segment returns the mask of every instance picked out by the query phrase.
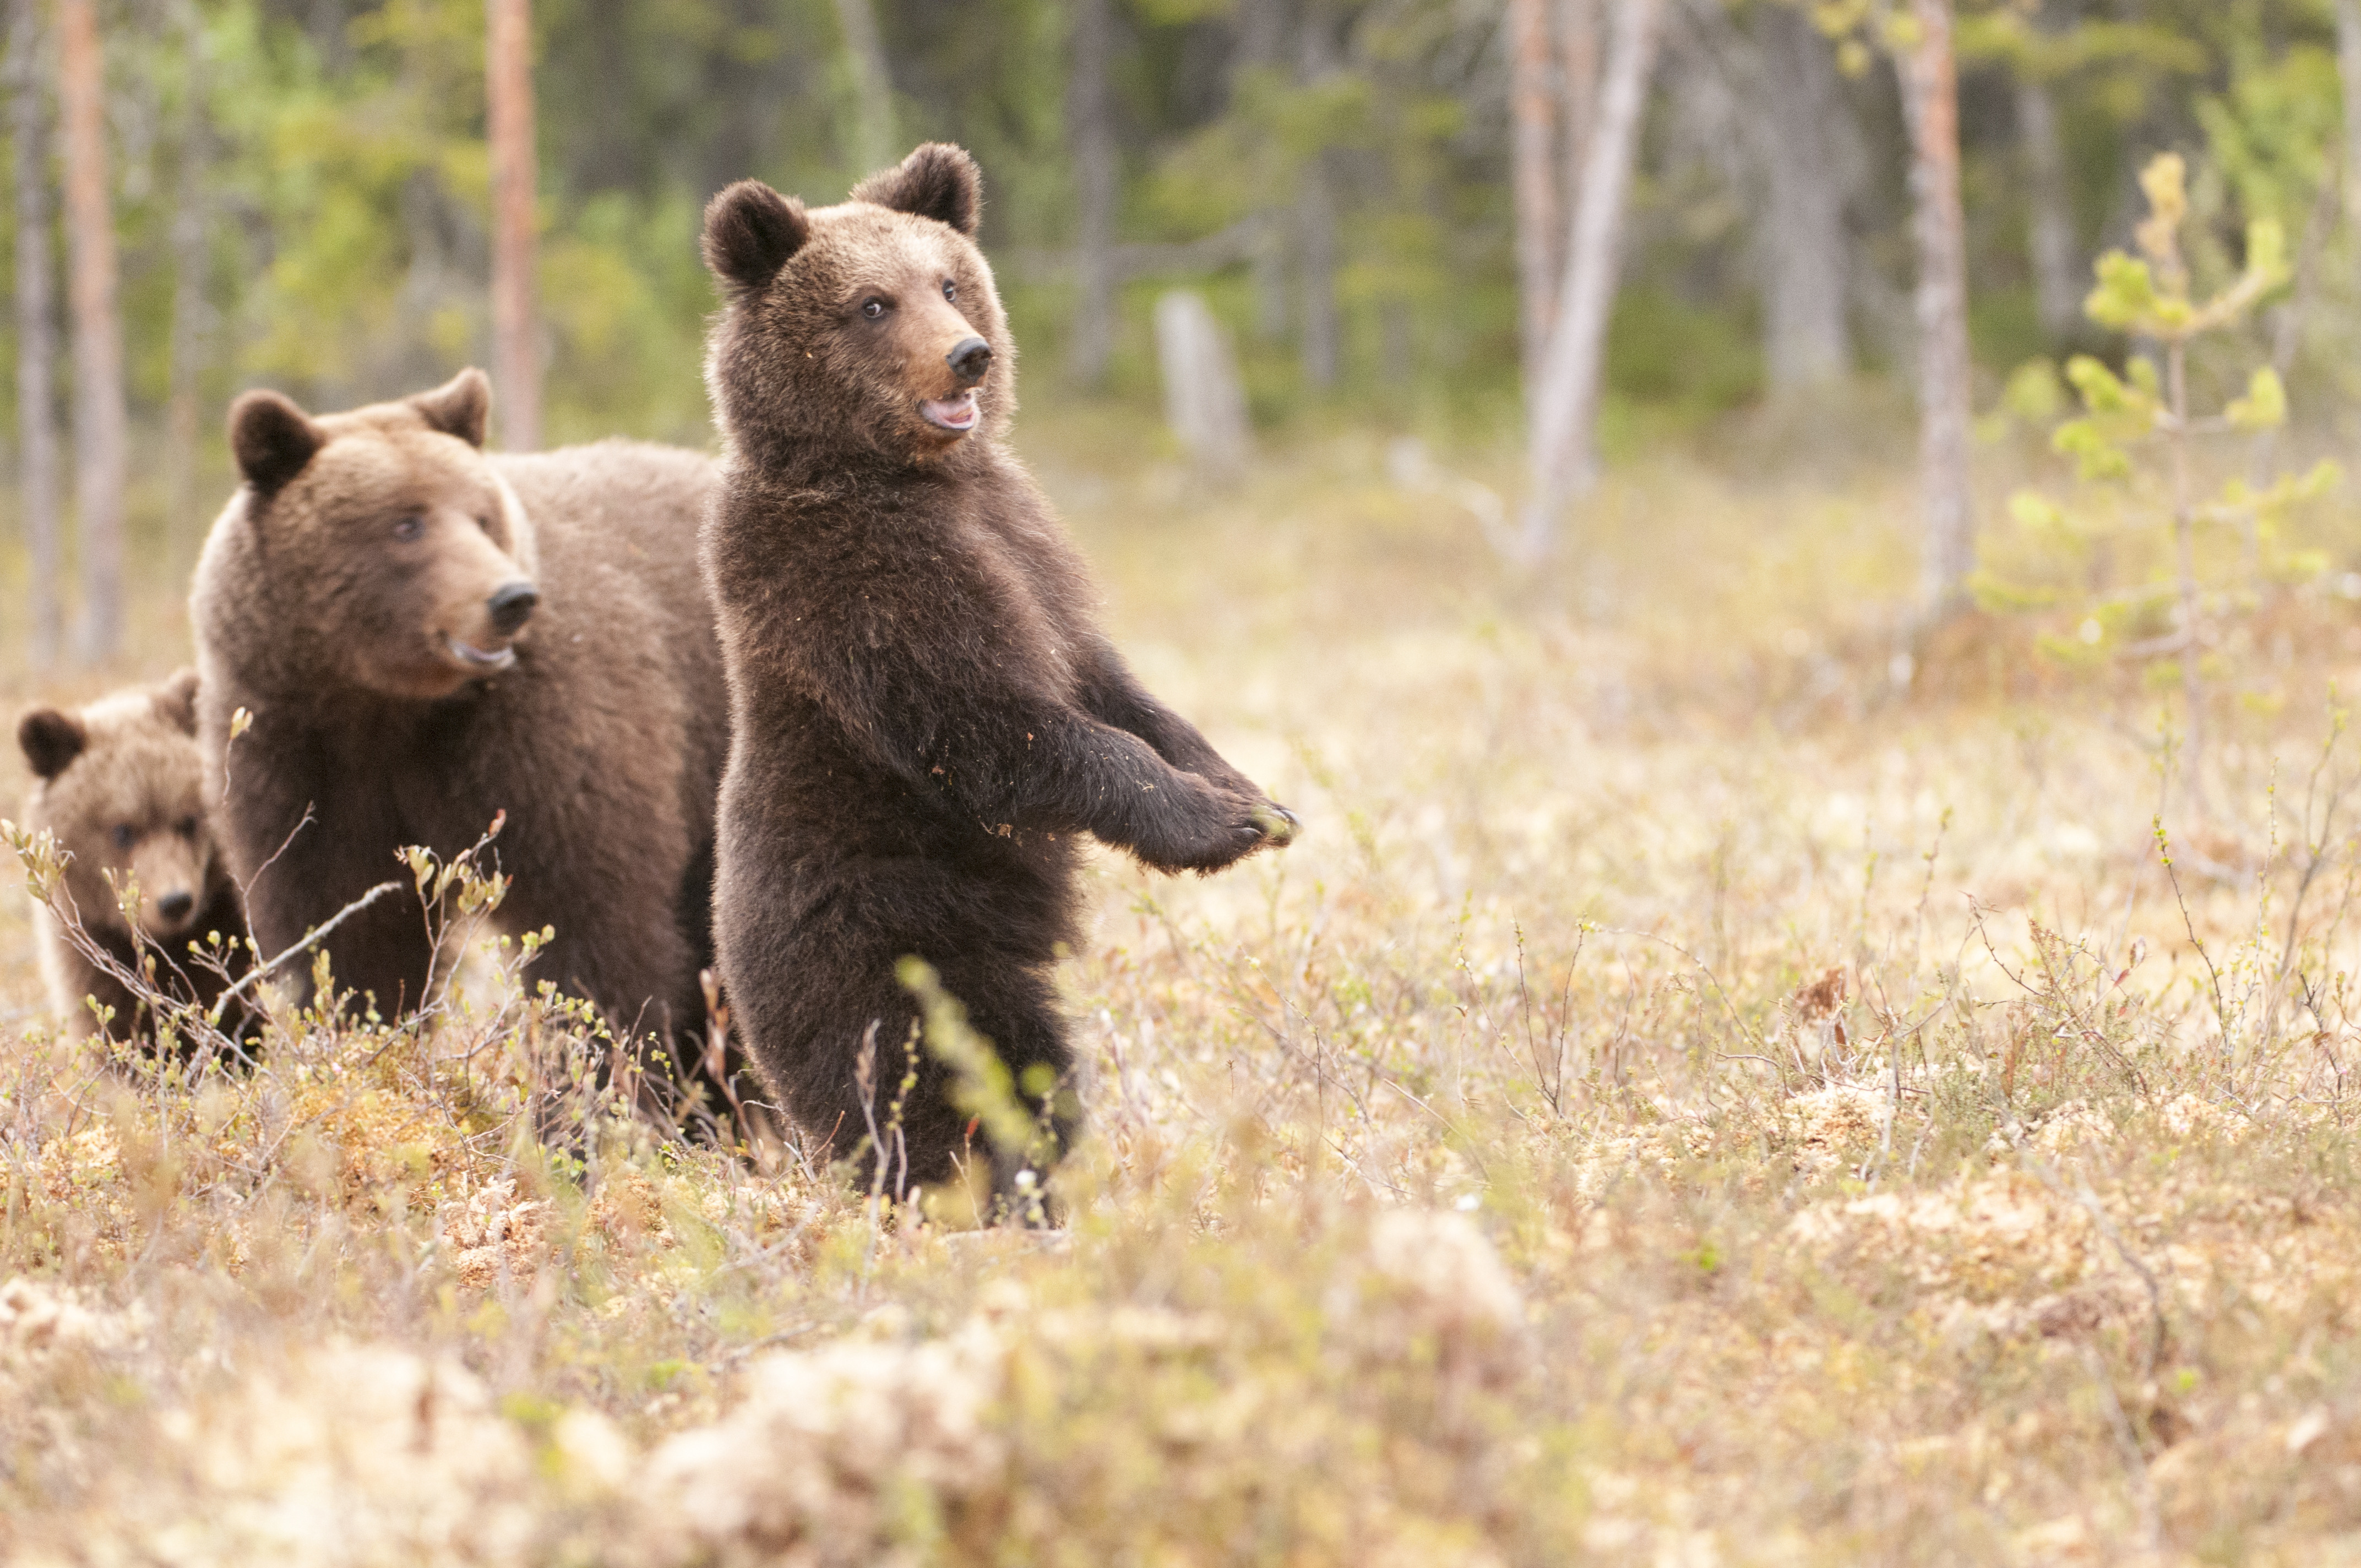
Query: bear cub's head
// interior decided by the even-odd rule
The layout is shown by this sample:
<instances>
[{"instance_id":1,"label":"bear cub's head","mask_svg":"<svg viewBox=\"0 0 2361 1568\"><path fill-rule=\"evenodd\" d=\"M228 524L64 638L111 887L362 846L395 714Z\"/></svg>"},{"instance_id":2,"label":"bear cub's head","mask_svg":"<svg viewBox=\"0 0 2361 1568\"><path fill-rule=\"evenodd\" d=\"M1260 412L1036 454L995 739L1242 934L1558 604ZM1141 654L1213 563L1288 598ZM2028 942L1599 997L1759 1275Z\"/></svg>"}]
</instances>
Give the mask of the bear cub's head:
<instances>
[{"instance_id":1,"label":"bear cub's head","mask_svg":"<svg viewBox=\"0 0 2361 1568\"><path fill-rule=\"evenodd\" d=\"M66 872L66 886L86 930L126 937L129 933L106 873L120 886L136 881L140 895L137 916L146 937L161 941L184 938L226 872L221 865L203 806L203 762L195 735L196 672L185 670L159 686L130 689L73 711L41 707L22 716L18 741L38 782L27 815L32 827L48 829L71 858Z\"/></svg>"},{"instance_id":2,"label":"bear cub's head","mask_svg":"<svg viewBox=\"0 0 2361 1568\"><path fill-rule=\"evenodd\" d=\"M251 529L256 581L241 588L268 639L313 674L338 670L354 685L390 696L433 700L514 666L517 644L539 599L532 525L513 492L482 452L490 404L490 383L472 367L435 390L335 415L312 416L276 391L249 391L235 401L229 419L231 446L246 482L224 523Z\"/></svg>"},{"instance_id":3,"label":"bear cub's head","mask_svg":"<svg viewBox=\"0 0 2361 1568\"><path fill-rule=\"evenodd\" d=\"M897 166L862 180L841 205L812 209L757 181L740 181L715 196L706 211L702 249L728 300L708 358L708 381L724 426L737 444L823 455L854 445L903 463L941 459L973 433L1004 434L1015 411L1015 352L990 267L974 242L982 212L982 176L971 155L949 144L926 144Z\"/></svg>"}]
</instances>

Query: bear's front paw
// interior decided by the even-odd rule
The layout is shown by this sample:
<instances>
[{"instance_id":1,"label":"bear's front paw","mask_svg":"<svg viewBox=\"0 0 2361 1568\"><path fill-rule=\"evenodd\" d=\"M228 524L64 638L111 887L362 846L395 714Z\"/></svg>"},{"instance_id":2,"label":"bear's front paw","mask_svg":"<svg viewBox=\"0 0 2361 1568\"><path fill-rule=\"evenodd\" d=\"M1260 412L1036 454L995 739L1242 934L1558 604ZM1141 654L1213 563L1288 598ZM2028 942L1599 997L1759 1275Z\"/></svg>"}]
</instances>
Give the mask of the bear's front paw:
<instances>
[{"instance_id":1,"label":"bear's front paw","mask_svg":"<svg viewBox=\"0 0 2361 1568\"><path fill-rule=\"evenodd\" d=\"M1276 847L1284 847L1292 842L1301 828L1300 820L1292 811L1277 802L1265 800L1257 806L1255 819L1265 843Z\"/></svg>"}]
</instances>

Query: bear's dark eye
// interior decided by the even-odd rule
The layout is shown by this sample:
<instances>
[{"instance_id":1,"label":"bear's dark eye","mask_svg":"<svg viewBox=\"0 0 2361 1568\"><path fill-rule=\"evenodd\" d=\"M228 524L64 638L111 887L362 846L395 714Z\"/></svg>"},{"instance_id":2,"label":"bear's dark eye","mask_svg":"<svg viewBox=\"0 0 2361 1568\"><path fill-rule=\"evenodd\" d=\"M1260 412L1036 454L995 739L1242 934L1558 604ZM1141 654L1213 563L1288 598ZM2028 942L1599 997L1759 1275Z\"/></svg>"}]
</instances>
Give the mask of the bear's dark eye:
<instances>
[{"instance_id":1,"label":"bear's dark eye","mask_svg":"<svg viewBox=\"0 0 2361 1568\"><path fill-rule=\"evenodd\" d=\"M415 542L423 536L425 526L425 519L423 513L411 513L401 518L394 524L393 532L396 539L402 542Z\"/></svg>"},{"instance_id":2,"label":"bear's dark eye","mask_svg":"<svg viewBox=\"0 0 2361 1568\"><path fill-rule=\"evenodd\" d=\"M110 836L114 846L117 850L129 850L137 840L134 828L129 824L118 824L112 828Z\"/></svg>"},{"instance_id":3,"label":"bear's dark eye","mask_svg":"<svg viewBox=\"0 0 2361 1568\"><path fill-rule=\"evenodd\" d=\"M876 298L871 298L863 302L861 308L862 315L867 319L873 321L882 318L888 307L884 302Z\"/></svg>"},{"instance_id":4,"label":"bear's dark eye","mask_svg":"<svg viewBox=\"0 0 2361 1568\"><path fill-rule=\"evenodd\" d=\"M491 534L493 528L492 518L488 514L477 516L476 521L481 531L485 532L488 536Z\"/></svg>"},{"instance_id":5,"label":"bear's dark eye","mask_svg":"<svg viewBox=\"0 0 2361 1568\"><path fill-rule=\"evenodd\" d=\"M176 830L182 838L193 840L198 832L199 823L195 817L187 817L176 824Z\"/></svg>"},{"instance_id":6,"label":"bear's dark eye","mask_svg":"<svg viewBox=\"0 0 2361 1568\"><path fill-rule=\"evenodd\" d=\"M947 279L942 285L943 295L947 302L955 302L957 297L957 286L954 280Z\"/></svg>"}]
</instances>

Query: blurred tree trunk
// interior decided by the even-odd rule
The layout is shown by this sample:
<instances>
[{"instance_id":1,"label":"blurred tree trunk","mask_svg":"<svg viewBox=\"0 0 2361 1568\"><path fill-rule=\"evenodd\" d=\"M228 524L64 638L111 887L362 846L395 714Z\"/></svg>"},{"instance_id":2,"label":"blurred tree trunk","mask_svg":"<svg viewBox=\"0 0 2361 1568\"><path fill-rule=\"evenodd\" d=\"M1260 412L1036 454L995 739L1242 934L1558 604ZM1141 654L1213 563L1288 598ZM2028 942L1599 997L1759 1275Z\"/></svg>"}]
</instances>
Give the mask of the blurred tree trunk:
<instances>
[{"instance_id":1,"label":"blurred tree trunk","mask_svg":"<svg viewBox=\"0 0 2361 1568\"><path fill-rule=\"evenodd\" d=\"M199 367L209 326L208 245L211 224L208 161L210 127L203 110L204 76L203 18L192 0L185 0L178 8L183 40L186 78L180 126L176 201L170 230L174 273L171 310L166 440L164 456L167 534L176 573L186 565L184 543L193 539L194 469L199 422Z\"/></svg>"},{"instance_id":2,"label":"blurred tree trunk","mask_svg":"<svg viewBox=\"0 0 2361 1568\"><path fill-rule=\"evenodd\" d=\"M1587 161L1589 139L1597 121L1600 65L1599 0L1555 0L1560 71L1558 82L1564 126L1560 178L1564 194L1562 211L1570 215L1578 204L1581 174Z\"/></svg>"},{"instance_id":3,"label":"blurred tree trunk","mask_svg":"<svg viewBox=\"0 0 2361 1568\"><path fill-rule=\"evenodd\" d=\"M1306 382L1323 392L1334 385L1339 369L1341 333L1335 289L1337 259L1337 220L1332 159L1326 148L1314 148L1300 170L1296 210L1301 305L1300 359ZM1322 0L1304 0L1300 19L1301 82L1307 86L1321 82L1335 70L1331 31L1335 18Z\"/></svg>"},{"instance_id":4,"label":"blurred tree trunk","mask_svg":"<svg viewBox=\"0 0 2361 1568\"><path fill-rule=\"evenodd\" d=\"M1965 238L1960 183L1957 83L1950 0L1911 0L1918 37L1898 56L1898 65L1912 144L1911 181L1918 265L1916 309L1919 345L1923 540L1922 581L1928 613L1939 617L1960 606L1975 561L1970 449L1971 414Z\"/></svg>"},{"instance_id":5,"label":"blurred tree trunk","mask_svg":"<svg viewBox=\"0 0 2361 1568\"><path fill-rule=\"evenodd\" d=\"M93 0L58 0L59 74L66 159L66 214L71 267L70 295L73 331L75 479L82 603L79 653L88 663L104 662L118 651L123 630L122 571L126 449L123 345L105 139L104 67Z\"/></svg>"},{"instance_id":6,"label":"blurred tree trunk","mask_svg":"<svg viewBox=\"0 0 2361 1568\"><path fill-rule=\"evenodd\" d=\"M1756 40L1761 60L1753 120L1766 179L1760 240L1763 270L1767 374L1774 395L1835 380L1850 370L1851 353L1846 310L1850 245L1845 218L1847 170L1839 135L1846 115L1830 44L1807 17L1784 6L1772 6L1760 16Z\"/></svg>"},{"instance_id":7,"label":"blurred tree trunk","mask_svg":"<svg viewBox=\"0 0 2361 1568\"><path fill-rule=\"evenodd\" d=\"M11 101L10 126L15 185L16 383L21 511L29 571L30 663L37 672L49 668L62 652L63 630L53 377L56 354L48 186L48 102L41 59L40 0L14 0L10 8L6 80Z\"/></svg>"},{"instance_id":8,"label":"blurred tree trunk","mask_svg":"<svg viewBox=\"0 0 2361 1568\"><path fill-rule=\"evenodd\" d=\"M2077 262L2075 228L2054 98L2047 82L2028 74L2018 78L2015 97L2017 127L2026 158L2028 212L2028 247L2035 285L2037 316L2044 332L2055 340L2072 334L2081 321L2084 278Z\"/></svg>"},{"instance_id":9,"label":"blurred tree trunk","mask_svg":"<svg viewBox=\"0 0 2361 1568\"><path fill-rule=\"evenodd\" d=\"M1561 98L1552 91L1554 63L1547 0L1508 0L1507 36L1510 57L1512 190L1520 296L1521 363L1527 392L1531 396L1539 376L1554 311L1554 290L1562 265L1560 254L1565 233L1559 203L1566 183L1555 156Z\"/></svg>"},{"instance_id":10,"label":"blurred tree trunk","mask_svg":"<svg viewBox=\"0 0 2361 1568\"><path fill-rule=\"evenodd\" d=\"M1527 565L1540 561L1554 547L1558 515L1569 497L1585 492L1595 481L1595 426L1608 322L1615 295L1624 205L1660 32L1660 0L1616 0L1614 32L1603 78L1598 118L1588 149L1567 243L1564 274L1556 293L1558 306L1535 395L1529 403L1531 492L1518 534L1517 554Z\"/></svg>"},{"instance_id":11,"label":"blurred tree trunk","mask_svg":"<svg viewBox=\"0 0 2361 1568\"><path fill-rule=\"evenodd\" d=\"M873 171L895 162L891 81L872 0L834 0L853 80L856 98L856 143L853 152L862 172Z\"/></svg>"},{"instance_id":12,"label":"blurred tree trunk","mask_svg":"<svg viewBox=\"0 0 2361 1568\"><path fill-rule=\"evenodd\" d=\"M2349 230L2361 237L2361 0L2335 0L2338 60L2343 92L2345 146L2343 164L2345 214ZM2356 244L2356 256L2361 258L2361 244Z\"/></svg>"},{"instance_id":13,"label":"blurred tree trunk","mask_svg":"<svg viewBox=\"0 0 2361 1568\"><path fill-rule=\"evenodd\" d=\"M1289 317L1285 236L1279 212L1266 205L1257 209L1257 229L1250 264L1255 306L1255 335L1263 342L1275 343L1285 335ZM1274 70L1282 66L1287 19L1286 0L1240 0L1236 75L1257 70ZM1238 85L1235 75L1231 86L1234 96Z\"/></svg>"},{"instance_id":14,"label":"blurred tree trunk","mask_svg":"<svg viewBox=\"0 0 2361 1568\"><path fill-rule=\"evenodd\" d=\"M1077 214L1075 260L1078 288L1070 357L1070 371L1079 386L1096 387L1104 381L1115 328L1115 275L1114 248L1119 172L1109 74L1113 43L1113 0L1076 0L1071 41L1072 55L1068 100L1068 126L1075 174Z\"/></svg>"},{"instance_id":15,"label":"blurred tree trunk","mask_svg":"<svg viewBox=\"0 0 2361 1568\"><path fill-rule=\"evenodd\" d=\"M492 298L493 373L501 446L512 452L538 450L542 441L542 381L536 315L537 180L529 0L489 0L488 76L489 150L493 192Z\"/></svg>"}]
</instances>

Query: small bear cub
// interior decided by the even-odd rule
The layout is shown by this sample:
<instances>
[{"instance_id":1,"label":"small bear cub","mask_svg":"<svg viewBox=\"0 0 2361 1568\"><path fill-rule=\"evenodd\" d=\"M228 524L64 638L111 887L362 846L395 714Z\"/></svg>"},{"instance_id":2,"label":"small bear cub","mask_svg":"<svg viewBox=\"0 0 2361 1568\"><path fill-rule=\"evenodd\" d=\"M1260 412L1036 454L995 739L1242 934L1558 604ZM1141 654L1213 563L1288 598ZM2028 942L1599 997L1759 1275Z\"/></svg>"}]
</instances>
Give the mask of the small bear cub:
<instances>
[{"instance_id":1,"label":"small bear cub","mask_svg":"<svg viewBox=\"0 0 2361 1568\"><path fill-rule=\"evenodd\" d=\"M186 669L159 685L127 689L71 712L45 706L24 714L18 727L19 744L37 781L26 812L29 827L48 830L69 855L62 893L86 934L123 969L138 973L143 962L115 888L137 884L139 937L154 963L156 989L210 1008L247 967L247 921L236 886L218 850L203 801L203 762L196 739L197 672ZM141 1038L150 1026L142 1003L122 982L74 946L48 908L35 905L40 958L53 1011L78 1036L99 1031L90 1000L113 1012L106 1032L120 1040ZM201 959L188 949L219 933L221 952ZM224 1030L236 1035L247 1018L243 1009L222 1019Z\"/></svg>"},{"instance_id":2,"label":"small bear cub","mask_svg":"<svg viewBox=\"0 0 2361 1568\"><path fill-rule=\"evenodd\" d=\"M1059 948L1078 942L1078 839L1087 833L1159 870L1211 872L1291 837L1295 819L1141 686L1096 623L1093 588L1043 494L1004 443L1015 409L1016 353L990 267L977 246L982 176L963 149L933 143L858 185L844 204L812 210L753 180L730 186L708 206L702 247L727 300L708 343L708 383L727 442L721 490L704 527L703 563L718 615L733 718L719 819L716 936L722 977L749 1049L798 1124L841 1157L866 1141L892 1191L985 1173L1003 1195L1027 1184L1024 1151L983 1151L942 1066L917 1048L915 1086L900 1089L918 1014L895 969L909 955L933 967L1062 1151L1079 1128L1072 1057L1051 977Z\"/></svg>"}]
</instances>

